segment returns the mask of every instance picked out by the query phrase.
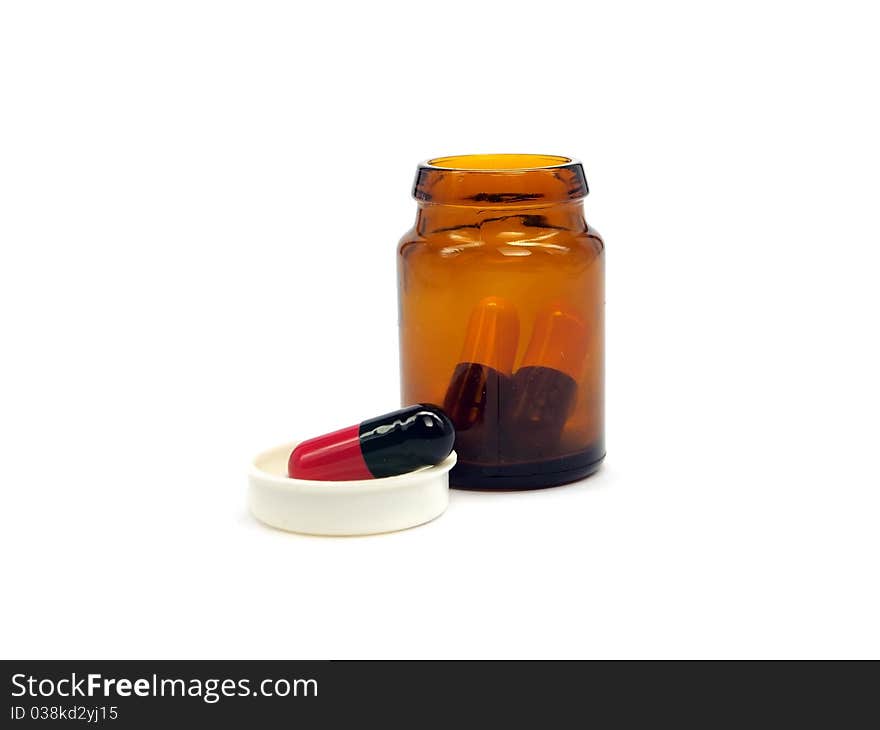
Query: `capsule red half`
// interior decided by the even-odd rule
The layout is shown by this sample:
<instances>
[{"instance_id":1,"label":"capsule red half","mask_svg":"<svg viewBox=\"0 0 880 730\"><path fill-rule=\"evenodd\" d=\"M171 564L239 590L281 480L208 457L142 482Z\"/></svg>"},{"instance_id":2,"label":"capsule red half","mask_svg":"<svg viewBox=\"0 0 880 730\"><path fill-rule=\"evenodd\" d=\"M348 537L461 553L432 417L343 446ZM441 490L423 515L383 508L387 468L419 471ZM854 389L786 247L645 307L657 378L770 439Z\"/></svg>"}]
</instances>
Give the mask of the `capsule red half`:
<instances>
[{"instance_id":1,"label":"capsule red half","mask_svg":"<svg viewBox=\"0 0 880 730\"><path fill-rule=\"evenodd\" d=\"M355 425L302 442L291 453L288 464L288 476L292 478L325 481L341 481L379 478L405 473L421 467L438 464L448 456L452 449L455 435L453 424L443 411L435 406L418 404L371 419Z\"/></svg>"}]
</instances>

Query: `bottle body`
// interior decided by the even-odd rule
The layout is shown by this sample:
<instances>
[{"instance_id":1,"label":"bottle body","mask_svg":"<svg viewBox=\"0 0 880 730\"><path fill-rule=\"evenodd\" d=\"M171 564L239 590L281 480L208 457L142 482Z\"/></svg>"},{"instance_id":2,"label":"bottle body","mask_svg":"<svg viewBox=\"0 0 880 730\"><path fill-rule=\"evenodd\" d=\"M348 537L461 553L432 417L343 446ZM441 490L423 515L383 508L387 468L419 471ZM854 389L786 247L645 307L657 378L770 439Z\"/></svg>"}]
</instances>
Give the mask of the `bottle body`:
<instances>
[{"instance_id":1,"label":"bottle body","mask_svg":"<svg viewBox=\"0 0 880 730\"><path fill-rule=\"evenodd\" d=\"M604 242L586 223L581 202L587 188L580 165L561 157L488 155L447 158L421 166L417 177L415 195L420 205L415 227L402 238L398 251L398 275L402 402L443 404L455 424L458 463L451 476L453 486L509 489L543 487L572 481L595 471L604 456ZM551 164L532 167L524 164L537 157Z\"/></svg>"}]
</instances>

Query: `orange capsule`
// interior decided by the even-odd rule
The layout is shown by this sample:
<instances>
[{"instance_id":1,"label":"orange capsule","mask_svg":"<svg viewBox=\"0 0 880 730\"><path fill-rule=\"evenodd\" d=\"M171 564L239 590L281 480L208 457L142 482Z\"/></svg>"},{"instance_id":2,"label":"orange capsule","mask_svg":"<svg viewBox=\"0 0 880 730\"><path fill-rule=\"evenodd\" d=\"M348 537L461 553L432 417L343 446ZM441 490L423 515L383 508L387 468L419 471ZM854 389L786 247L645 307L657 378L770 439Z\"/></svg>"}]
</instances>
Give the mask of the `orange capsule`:
<instances>
[{"instance_id":1,"label":"orange capsule","mask_svg":"<svg viewBox=\"0 0 880 730\"><path fill-rule=\"evenodd\" d=\"M491 297L483 298L471 312L459 362L479 364L509 376L512 372L519 339L519 321L516 311L510 303L499 297Z\"/></svg>"},{"instance_id":2,"label":"orange capsule","mask_svg":"<svg viewBox=\"0 0 880 730\"><path fill-rule=\"evenodd\" d=\"M588 340L588 330L583 321L573 313L570 308L563 304L555 302L542 310L536 318L532 334L519 370L528 367L540 367L549 368L563 373L576 380L580 378L586 355Z\"/></svg>"},{"instance_id":3,"label":"orange capsule","mask_svg":"<svg viewBox=\"0 0 880 730\"><path fill-rule=\"evenodd\" d=\"M559 443L564 426L577 400L577 383L580 379L587 352L588 328L565 304L553 303L538 315L522 362L512 380L512 402L505 421L505 452L510 456L525 460L548 457L558 453Z\"/></svg>"},{"instance_id":4,"label":"orange capsule","mask_svg":"<svg viewBox=\"0 0 880 730\"><path fill-rule=\"evenodd\" d=\"M459 361L452 375L443 406L456 428L456 448L459 460L465 462L496 458L499 450L499 439L503 401L509 390L509 380L512 372L519 339L519 321L515 308L503 298L493 296L482 299L471 312Z\"/></svg>"}]
</instances>

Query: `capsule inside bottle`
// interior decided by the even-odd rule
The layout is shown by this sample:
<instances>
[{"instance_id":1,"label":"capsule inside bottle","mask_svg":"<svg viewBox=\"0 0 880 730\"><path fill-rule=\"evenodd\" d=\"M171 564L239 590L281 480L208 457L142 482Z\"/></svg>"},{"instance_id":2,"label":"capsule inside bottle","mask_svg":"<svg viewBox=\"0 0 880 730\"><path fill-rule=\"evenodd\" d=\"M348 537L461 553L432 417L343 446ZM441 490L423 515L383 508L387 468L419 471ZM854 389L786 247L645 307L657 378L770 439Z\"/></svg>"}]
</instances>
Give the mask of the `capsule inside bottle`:
<instances>
[{"instance_id":1,"label":"capsule inside bottle","mask_svg":"<svg viewBox=\"0 0 880 730\"><path fill-rule=\"evenodd\" d=\"M373 418L352 426L304 441L293 450L288 460L288 476L292 478L325 481L341 481L379 478L397 475L442 462L452 451L455 434L452 422L442 410L429 404L417 404Z\"/></svg>"},{"instance_id":2,"label":"capsule inside bottle","mask_svg":"<svg viewBox=\"0 0 880 730\"><path fill-rule=\"evenodd\" d=\"M548 457L558 453L560 440L565 424L575 405L578 396L577 385L586 358L587 327L565 304L553 303L545 308L537 317L524 357L512 380L511 391L511 403L505 419L505 447L511 459L523 460Z\"/></svg>"},{"instance_id":3,"label":"capsule inside bottle","mask_svg":"<svg viewBox=\"0 0 880 730\"><path fill-rule=\"evenodd\" d=\"M456 447L460 458L467 461L491 460L497 458L500 447L501 415L507 395L519 338L519 321L515 308L502 298L493 296L482 299L471 312L459 361L452 375L444 400L444 408L449 415L456 429Z\"/></svg>"}]
</instances>

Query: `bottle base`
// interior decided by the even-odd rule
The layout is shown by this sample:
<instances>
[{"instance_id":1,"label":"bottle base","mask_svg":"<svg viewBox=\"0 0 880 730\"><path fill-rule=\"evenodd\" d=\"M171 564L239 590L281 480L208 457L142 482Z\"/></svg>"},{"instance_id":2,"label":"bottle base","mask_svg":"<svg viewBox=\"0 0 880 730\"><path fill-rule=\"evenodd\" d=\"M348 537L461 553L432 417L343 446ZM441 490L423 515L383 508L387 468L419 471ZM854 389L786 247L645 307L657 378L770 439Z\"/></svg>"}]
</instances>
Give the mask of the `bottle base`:
<instances>
[{"instance_id":1,"label":"bottle base","mask_svg":"<svg viewBox=\"0 0 880 730\"><path fill-rule=\"evenodd\" d=\"M558 486L579 480L592 474L598 470L605 457L605 452L597 449L589 449L584 451L558 458L534 462L489 464L483 464L459 460L450 475L450 486L454 488L491 491L500 490L527 490Z\"/></svg>"}]
</instances>

